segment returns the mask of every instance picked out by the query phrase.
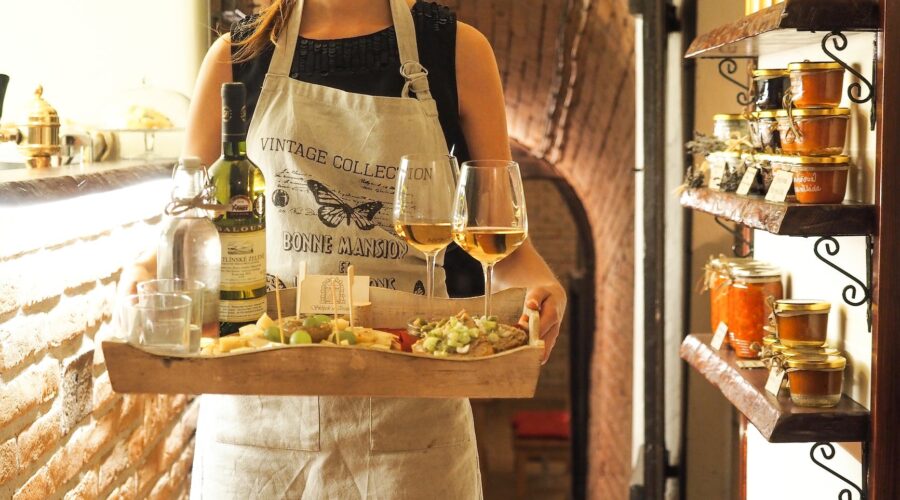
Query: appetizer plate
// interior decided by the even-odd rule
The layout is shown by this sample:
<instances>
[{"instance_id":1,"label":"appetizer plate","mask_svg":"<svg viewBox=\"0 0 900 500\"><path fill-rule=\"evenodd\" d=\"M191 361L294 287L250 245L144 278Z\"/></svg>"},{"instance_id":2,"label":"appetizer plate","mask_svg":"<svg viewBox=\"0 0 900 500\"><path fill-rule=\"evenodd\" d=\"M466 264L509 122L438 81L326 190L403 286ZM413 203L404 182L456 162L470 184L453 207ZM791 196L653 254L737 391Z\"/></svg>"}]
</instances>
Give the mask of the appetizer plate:
<instances>
[{"instance_id":1,"label":"appetizer plate","mask_svg":"<svg viewBox=\"0 0 900 500\"><path fill-rule=\"evenodd\" d=\"M538 337L538 313L529 310L529 341L527 345L486 357L435 357L431 355L319 344L267 347L250 352L230 353L214 356L162 354L118 340L103 341L102 346L113 389L121 393L274 395L315 395L444 398L530 398L535 394L544 344ZM423 296L371 287L370 294L371 307L366 316L376 328L403 328L410 319L419 316L436 317L449 316L463 310L478 313L483 308L483 298L455 299L434 299L431 306ZM523 289L510 289L493 295L493 312L503 323L516 324L521 316L524 293ZM281 293L283 313L292 315L296 289L283 289ZM278 315L270 293L269 315L274 318Z\"/></svg>"}]
</instances>

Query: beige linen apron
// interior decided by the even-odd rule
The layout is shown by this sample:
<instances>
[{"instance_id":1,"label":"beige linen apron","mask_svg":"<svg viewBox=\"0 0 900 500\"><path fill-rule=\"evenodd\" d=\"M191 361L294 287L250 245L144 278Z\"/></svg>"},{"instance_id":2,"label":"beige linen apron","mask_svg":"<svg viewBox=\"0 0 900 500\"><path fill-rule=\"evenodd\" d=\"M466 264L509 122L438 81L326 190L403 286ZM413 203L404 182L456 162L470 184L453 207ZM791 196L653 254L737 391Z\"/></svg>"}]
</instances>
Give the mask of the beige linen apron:
<instances>
[{"instance_id":1,"label":"beige linen apron","mask_svg":"<svg viewBox=\"0 0 900 500\"><path fill-rule=\"evenodd\" d=\"M351 262L359 275L370 275L374 285L412 292L424 273L424 259L394 234L390 217L398 159L405 154L448 154L424 68L419 64L412 15L404 0L390 0L405 84L401 98L361 95L293 80L288 76L298 35L303 2L299 0L277 44L248 133L248 156L263 169L266 179L268 272L284 284L293 285L298 261L307 260L310 274L338 274ZM318 397L273 397L204 395L201 402L191 493L192 498L415 499L481 499L481 488L471 409L467 400ZM436 275L436 293L445 293L441 269ZM274 371L257 374L263 378L280 376Z\"/></svg>"}]
</instances>

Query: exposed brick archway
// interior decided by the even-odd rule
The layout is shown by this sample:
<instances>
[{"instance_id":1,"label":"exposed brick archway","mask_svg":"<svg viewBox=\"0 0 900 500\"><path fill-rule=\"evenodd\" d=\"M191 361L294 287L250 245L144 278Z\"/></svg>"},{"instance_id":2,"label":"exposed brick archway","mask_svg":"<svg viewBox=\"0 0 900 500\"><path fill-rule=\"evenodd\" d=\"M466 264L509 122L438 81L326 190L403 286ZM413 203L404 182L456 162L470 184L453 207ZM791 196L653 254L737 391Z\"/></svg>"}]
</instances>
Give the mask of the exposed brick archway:
<instances>
[{"instance_id":1,"label":"exposed brick archway","mask_svg":"<svg viewBox=\"0 0 900 500\"><path fill-rule=\"evenodd\" d=\"M634 26L625 0L446 0L462 20L475 26L492 41L505 86L510 134L531 156L545 161L568 183L584 207L593 238L595 262L595 324L591 370L590 422L588 432L589 459L587 473L588 498L626 499L631 466L631 410L634 265L634 156L635 126Z\"/></svg>"}]
</instances>

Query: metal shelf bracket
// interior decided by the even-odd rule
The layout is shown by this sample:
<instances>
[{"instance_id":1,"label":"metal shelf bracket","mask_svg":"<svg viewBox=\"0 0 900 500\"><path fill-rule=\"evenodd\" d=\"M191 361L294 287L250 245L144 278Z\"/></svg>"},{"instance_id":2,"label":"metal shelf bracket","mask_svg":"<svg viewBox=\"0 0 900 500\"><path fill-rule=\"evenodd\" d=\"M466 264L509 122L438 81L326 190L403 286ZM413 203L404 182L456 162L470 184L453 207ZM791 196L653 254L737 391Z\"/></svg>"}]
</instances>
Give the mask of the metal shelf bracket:
<instances>
[{"instance_id":1,"label":"metal shelf bracket","mask_svg":"<svg viewBox=\"0 0 900 500\"><path fill-rule=\"evenodd\" d=\"M870 129L874 131L876 123L876 97L874 85L858 71L845 62L829 49L828 42L830 39L835 50L842 51L846 49L848 45L848 38L840 31L832 31L824 36L821 42L821 48L826 55L856 77L860 81L851 83L848 87L847 92L849 99L855 103L860 104L871 102L869 115ZM876 74L875 67L877 55L877 38L873 50L873 80ZM863 84L866 88L867 92L863 96Z\"/></svg>"},{"instance_id":2,"label":"metal shelf bracket","mask_svg":"<svg viewBox=\"0 0 900 500\"><path fill-rule=\"evenodd\" d=\"M810 458L815 464L854 489L859 495L859 500L866 500L866 495L860 487L845 477L835 471L822 462L818 460L815 454L816 450L819 449L823 458L827 460L833 459L835 455L835 448L831 443L825 442L817 442L810 448ZM838 496L838 500L853 500L853 493L851 489L845 487L840 490Z\"/></svg>"},{"instance_id":3,"label":"metal shelf bracket","mask_svg":"<svg viewBox=\"0 0 900 500\"><path fill-rule=\"evenodd\" d=\"M840 246L836 238L831 236L822 236L814 243L813 252L818 259L849 279L851 283L845 286L842 292L842 296L845 303L855 307L866 304L868 308L867 313L868 326L870 331L872 326L871 281L872 273L872 252L874 248L874 242L871 236L866 236L866 284L842 268L835 264L824 255L820 247L824 248L824 253L831 257L836 256L840 251Z\"/></svg>"},{"instance_id":4,"label":"metal shelf bracket","mask_svg":"<svg viewBox=\"0 0 900 500\"><path fill-rule=\"evenodd\" d=\"M741 82L734 77L738 70L738 65L735 59L728 57L719 60L718 67L719 74L728 81L742 89L736 96L737 103L742 106L747 106L751 103L753 98L752 93L748 88L746 84Z\"/></svg>"}]
</instances>

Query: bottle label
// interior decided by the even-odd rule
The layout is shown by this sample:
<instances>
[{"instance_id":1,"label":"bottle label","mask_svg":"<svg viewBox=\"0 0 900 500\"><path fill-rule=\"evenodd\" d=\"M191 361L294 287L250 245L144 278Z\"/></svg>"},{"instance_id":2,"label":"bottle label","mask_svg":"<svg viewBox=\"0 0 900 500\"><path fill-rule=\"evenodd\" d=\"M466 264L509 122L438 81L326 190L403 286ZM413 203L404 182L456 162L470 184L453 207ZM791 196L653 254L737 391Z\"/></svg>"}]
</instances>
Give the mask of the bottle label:
<instances>
[{"instance_id":1,"label":"bottle label","mask_svg":"<svg viewBox=\"0 0 900 500\"><path fill-rule=\"evenodd\" d=\"M266 256L265 231L258 231L248 232L220 232L220 238L222 251L221 286L221 291L236 291L259 288L266 286Z\"/></svg>"},{"instance_id":2,"label":"bottle label","mask_svg":"<svg viewBox=\"0 0 900 500\"><path fill-rule=\"evenodd\" d=\"M219 311L220 317L218 321L234 323L241 323L254 322L260 318L266 311L267 307L267 298L264 296L259 298L243 300L220 300L219 305Z\"/></svg>"}]
</instances>

